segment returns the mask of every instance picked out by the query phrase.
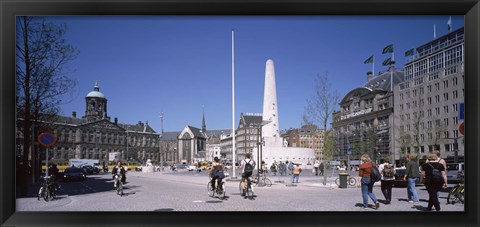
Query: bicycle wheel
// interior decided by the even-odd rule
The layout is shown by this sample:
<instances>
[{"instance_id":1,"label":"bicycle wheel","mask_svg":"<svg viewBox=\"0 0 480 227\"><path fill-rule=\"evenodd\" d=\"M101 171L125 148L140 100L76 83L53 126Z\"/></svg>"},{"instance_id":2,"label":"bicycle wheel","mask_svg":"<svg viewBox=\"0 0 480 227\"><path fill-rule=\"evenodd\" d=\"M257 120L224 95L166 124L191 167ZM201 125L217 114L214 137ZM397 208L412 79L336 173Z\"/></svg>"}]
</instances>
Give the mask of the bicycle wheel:
<instances>
[{"instance_id":1,"label":"bicycle wheel","mask_svg":"<svg viewBox=\"0 0 480 227\"><path fill-rule=\"evenodd\" d=\"M458 197L458 198L461 203L464 204L465 200L464 199L464 195L465 189L463 184L459 190Z\"/></svg>"},{"instance_id":2,"label":"bicycle wheel","mask_svg":"<svg viewBox=\"0 0 480 227\"><path fill-rule=\"evenodd\" d=\"M210 197L214 197L215 193L215 189L214 191L211 183L210 181L207 185L208 194Z\"/></svg>"},{"instance_id":3,"label":"bicycle wheel","mask_svg":"<svg viewBox=\"0 0 480 227\"><path fill-rule=\"evenodd\" d=\"M457 192L458 187L456 185L449 193L447 197L447 204L454 204L458 201Z\"/></svg>"},{"instance_id":4,"label":"bicycle wheel","mask_svg":"<svg viewBox=\"0 0 480 227\"><path fill-rule=\"evenodd\" d=\"M265 179L265 183L267 187L271 187L272 185L272 183L270 179L266 178Z\"/></svg>"},{"instance_id":5,"label":"bicycle wheel","mask_svg":"<svg viewBox=\"0 0 480 227\"><path fill-rule=\"evenodd\" d=\"M120 196L123 196L124 194L123 187L123 183L121 183L120 186Z\"/></svg>"},{"instance_id":6,"label":"bicycle wheel","mask_svg":"<svg viewBox=\"0 0 480 227\"><path fill-rule=\"evenodd\" d=\"M48 188L49 187L45 187L44 189L43 196L44 200L48 202L50 199L50 192Z\"/></svg>"},{"instance_id":7,"label":"bicycle wheel","mask_svg":"<svg viewBox=\"0 0 480 227\"><path fill-rule=\"evenodd\" d=\"M220 199L222 200L225 199L225 195L226 193L224 183L221 183L221 185L218 190L217 193L218 194Z\"/></svg>"},{"instance_id":8,"label":"bicycle wheel","mask_svg":"<svg viewBox=\"0 0 480 227\"><path fill-rule=\"evenodd\" d=\"M41 186L43 187L40 187L38 194L38 198L36 199L40 200L43 196L44 191L43 188L45 187Z\"/></svg>"},{"instance_id":9,"label":"bicycle wheel","mask_svg":"<svg viewBox=\"0 0 480 227\"><path fill-rule=\"evenodd\" d=\"M250 183L256 186L259 184L260 180L260 176L255 176L257 177L254 177L252 182Z\"/></svg>"},{"instance_id":10,"label":"bicycle wheel","mask_svg":"<svg viewBox=\"0 0 480 227\"><path fill-rule=\"evenodd\" d=\"M348 181L349 185L354 186L356 185L356 179L354 177L350 177Z\"/></svg>"},{"instance_id":11,"label":"bicycle wheel","mask_svg":"<svg viewBox=\"0 0 480 227\"><path fill-rule=\"evenodd\" d=\"M335 181L335 183L338 187L340 184L340 178L336 178Z\"/></svg>"}]
</instances>

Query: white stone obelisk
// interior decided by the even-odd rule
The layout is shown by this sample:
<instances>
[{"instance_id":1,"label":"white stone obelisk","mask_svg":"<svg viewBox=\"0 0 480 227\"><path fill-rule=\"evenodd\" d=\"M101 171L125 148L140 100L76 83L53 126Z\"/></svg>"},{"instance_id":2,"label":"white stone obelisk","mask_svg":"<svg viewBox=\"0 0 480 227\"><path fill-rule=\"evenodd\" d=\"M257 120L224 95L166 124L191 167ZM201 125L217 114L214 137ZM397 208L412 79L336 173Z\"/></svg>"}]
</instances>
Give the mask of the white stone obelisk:
<instances>
[{"instance_id":1,"label":"white stone obelisk","mask_svg":"<svg viewBox=\"0 0 480 227\"><path fill-rule=\"evenodd\" d=\"M282 146L282 140L280 137L278 115L278 109L276 89L275 73L273 60L268 59L266 63L265 77L264 92L264 98L262 120L271 122L262 127L262 136L265 140L265 142L272 146Z\"/></svg>"}]
</instances>

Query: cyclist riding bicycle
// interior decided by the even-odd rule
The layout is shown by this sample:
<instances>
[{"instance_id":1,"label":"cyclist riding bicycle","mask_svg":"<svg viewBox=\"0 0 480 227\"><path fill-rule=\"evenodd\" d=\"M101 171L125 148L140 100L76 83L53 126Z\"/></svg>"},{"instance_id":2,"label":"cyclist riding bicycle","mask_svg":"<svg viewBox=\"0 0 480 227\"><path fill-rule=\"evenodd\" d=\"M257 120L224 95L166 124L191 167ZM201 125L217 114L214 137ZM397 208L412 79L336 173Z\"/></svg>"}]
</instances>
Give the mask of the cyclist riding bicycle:
<instances>
[{"instance_id":1,"label":"cyclist riding bicycle","mask_svg":"<svg viewBox=\"0 0 480 227\"><path fill-rule=\"evenodd\" d=\"M114 182L114 186L116 189L117 185L117 182L120 181L121 181L121 179L125 174L125 169L121 166L121 162L119 161L116 166L112 169L112 177L113 177L115 181Z\"/></svg>"},{"instance_id":2,"label":"cyclist riding bicycle","mask_svg":"<svg viewBox=\"0 0 480 227\"><path fill-rule=\"evenodd\" d=\"M254 169L256 164L254 160L251 160L251 155L250 153L246 153L245 155L245 159L241 161L242 177L241 183L242 191L243 191L242 196L245 196L245 185L246 179L250 177L253 173L253 169Z\"/></svg>"},{"instance_id":3,"label":"cyclist riding bicycle","mask_svg":"<svg viewBox=\"0 0 480 227\"><path fill-rule=\"evenodd\" d=\"M211 182L212 186L212 190L214 190L216 189L215 185L215 181L217 181L219 186L220 186L223 179L224 178L225 178L224 170L219 158L215 156L214 161L212 164L212 167L210 171L210 176L212 177Z\"/></svg>"}]
</instances>

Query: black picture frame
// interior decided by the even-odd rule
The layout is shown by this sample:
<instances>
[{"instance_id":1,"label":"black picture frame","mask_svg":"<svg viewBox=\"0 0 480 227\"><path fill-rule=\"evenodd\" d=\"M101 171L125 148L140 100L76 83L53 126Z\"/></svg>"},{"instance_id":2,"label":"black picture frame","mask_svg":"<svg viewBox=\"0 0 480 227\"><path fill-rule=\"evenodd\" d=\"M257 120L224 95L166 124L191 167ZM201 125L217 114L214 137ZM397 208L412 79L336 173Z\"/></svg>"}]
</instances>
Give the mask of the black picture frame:
<instances>
[{"instance_id":1,"label":"black picture frame","mask_svg":"<svg viewBox=\"0 0 480 227\"><path fill-rule=\"evenodd\" d=\"M478 192L480 176L478 151L479 145L478 130L480 126L477 119L479 102L479 66L480 61L479 40L480 5L477 0L417 0L413 1L401 0L283 0L196 0L109 0L103 1L71 0L67 1L41 0L0 0L0 34L1 38L0 49L0 102L1 106L0 125L0 160L1 164L0 177L1 182L0 191L0 223L4 226L111 226L115 225L130 226L185 226L189 225L200 226L206 225L227 226L263 226L267 225L294 226L381 226L398 225L421 226L429 225L444 226L478 226L480 217ZM21 15L407 15L465 15L465 65L466 69L465 86L466 120L469 124L464 131L473 139L465 140L466 162L466 199L465 212L442 212L438 213L410 212L250 212L207 212L203 211L193 212L15 212L15 205L15 120L15 17Z\"/></svg>"}]
</instances>

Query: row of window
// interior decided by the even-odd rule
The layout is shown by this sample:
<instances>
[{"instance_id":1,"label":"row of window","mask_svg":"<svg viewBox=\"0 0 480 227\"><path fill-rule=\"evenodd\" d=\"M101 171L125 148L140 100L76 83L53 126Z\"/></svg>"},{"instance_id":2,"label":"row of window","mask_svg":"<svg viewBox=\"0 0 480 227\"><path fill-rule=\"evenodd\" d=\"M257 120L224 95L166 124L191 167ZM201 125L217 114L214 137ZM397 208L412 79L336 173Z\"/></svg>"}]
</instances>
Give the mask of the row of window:
<instances>
[{"instance_id":1,"label":"row of window","mask_svg":"<svg viewBox=\"0 0 480 227\"><path fill-rule=\"evenodd\" d=\"M458 46L451 48L445 51L431 56L427 58L411 64L405 66L405 80L409 81L410 80L421 77L427 74L436 72L443 69L448 69L452 66L464 61L463 56L463 44ZM451 72L445 72L445 76L451 75Z\"/></svg>"}]
</instances>

